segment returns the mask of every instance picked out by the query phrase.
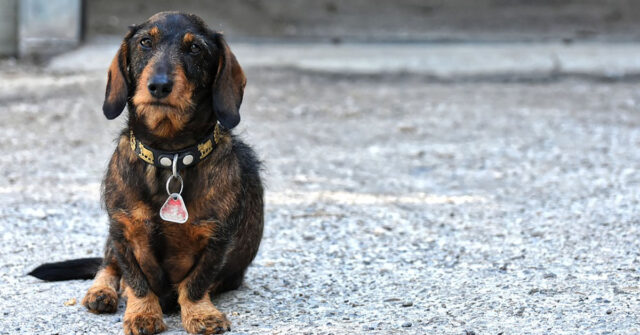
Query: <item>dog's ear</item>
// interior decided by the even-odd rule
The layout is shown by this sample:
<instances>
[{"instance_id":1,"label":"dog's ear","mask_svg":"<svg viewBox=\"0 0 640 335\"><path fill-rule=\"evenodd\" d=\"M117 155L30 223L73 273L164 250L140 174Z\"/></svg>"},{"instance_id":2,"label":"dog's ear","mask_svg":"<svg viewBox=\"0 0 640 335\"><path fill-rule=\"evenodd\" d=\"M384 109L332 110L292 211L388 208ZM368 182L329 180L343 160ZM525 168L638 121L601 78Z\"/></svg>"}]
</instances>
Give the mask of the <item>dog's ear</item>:
<instances>
[{"instance_id":1,"label":"dog's ear","mask_svg":"<svg viewBox=\"0 0 640 335\"><path fill-rule=\"evenodd\" d=\"M243 98L244 88L246 84L246 78L242 69L220 33L215 33L215 39L219 54L217 73L212 86L213 108L217 119L220 124L228 129L235 127L240 121L239 109Z\"/></svg>"},{"instance_id":2,"label":"dog's ear","mask_svg":"<svg viewBox=\"0 0 640 335\"><path fill-rule=\"evenodd\" d=\"M108 79L106 87L105 98L103 105L103 112L107 119L111 120L119 116L126 106L129 95L130 84L128 82L128 45L130 39L137 27L131 26L118 51L112 61L108 71Z\"/></svg>"}]
</instances>

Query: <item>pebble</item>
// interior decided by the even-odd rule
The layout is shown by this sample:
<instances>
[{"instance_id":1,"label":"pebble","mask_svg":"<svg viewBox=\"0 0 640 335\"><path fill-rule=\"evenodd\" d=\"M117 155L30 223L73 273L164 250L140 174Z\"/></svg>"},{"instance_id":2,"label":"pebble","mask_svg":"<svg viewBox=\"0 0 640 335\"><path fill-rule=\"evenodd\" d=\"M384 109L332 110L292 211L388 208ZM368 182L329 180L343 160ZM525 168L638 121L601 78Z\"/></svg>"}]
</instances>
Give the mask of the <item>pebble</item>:
<instances>
[{"instance_id":1,"label":"pebble","mask_svg":"<svg viewBox=\"0 0 640 335\"><path fill-rule=\"evenodd\" d=\"M362 328L364 330L374 330L375 328L374 326L368 325L363 325Z\"/></svg>"}]
</instances>

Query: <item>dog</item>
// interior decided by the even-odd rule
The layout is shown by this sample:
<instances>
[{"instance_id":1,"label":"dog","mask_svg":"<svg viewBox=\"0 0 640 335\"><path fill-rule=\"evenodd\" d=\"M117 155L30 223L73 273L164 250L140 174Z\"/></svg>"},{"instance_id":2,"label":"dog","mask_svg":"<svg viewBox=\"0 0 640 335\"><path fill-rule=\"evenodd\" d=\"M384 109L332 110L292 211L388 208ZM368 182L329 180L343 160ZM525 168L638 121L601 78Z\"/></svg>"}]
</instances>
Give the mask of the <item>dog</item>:
<instances>
[{"instance_id":1,"label":"dog","mask_svg":"<svg viewBox=\"0 0 640 335\"><path fill-rule=\"evenodd\" d=\"M257 254L263 231L263 188L260 175L261 163L252 149L230 133L240 121L239 110L247 78L221 33L210 30L198 16L176 12L160 12L141 24L131 26L109 68L103 111L107 119L115 119L128 106L127 126L120 135L102 184L102 197L109 219L109 233L103 258L91 258L44 264L29 273L39 278L52 281L96 277L81 303L92 313L112 313L116 311L120 292L127 300L123 321L124 334L154 334L166 329L162 314L179 306L183 326L189 333L214 334L230 330L230 321L212 303L212 295L240 287L247 268Z\"/></svg>"}]
</instances>

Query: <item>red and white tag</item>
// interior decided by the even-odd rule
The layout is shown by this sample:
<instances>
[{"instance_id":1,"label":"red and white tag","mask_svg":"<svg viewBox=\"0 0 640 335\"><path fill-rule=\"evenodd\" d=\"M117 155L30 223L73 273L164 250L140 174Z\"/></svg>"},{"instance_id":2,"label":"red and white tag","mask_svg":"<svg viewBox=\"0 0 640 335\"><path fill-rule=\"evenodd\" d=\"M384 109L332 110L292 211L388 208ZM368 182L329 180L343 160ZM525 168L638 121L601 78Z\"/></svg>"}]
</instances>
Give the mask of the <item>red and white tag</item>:
<instances>
[{"instance_id":1,"label":"red and white tag","mask_svg":"<svg viewBox=\"0 0 640 335\"><path fill-rule=\"evenodd\" d=\"M160 216L163 220L176 223L185 223L188 219L188 213L185 205L183 199L179 193L172 193L168 198L163 205L160 210Z\"/></svg>"}]
</instances>

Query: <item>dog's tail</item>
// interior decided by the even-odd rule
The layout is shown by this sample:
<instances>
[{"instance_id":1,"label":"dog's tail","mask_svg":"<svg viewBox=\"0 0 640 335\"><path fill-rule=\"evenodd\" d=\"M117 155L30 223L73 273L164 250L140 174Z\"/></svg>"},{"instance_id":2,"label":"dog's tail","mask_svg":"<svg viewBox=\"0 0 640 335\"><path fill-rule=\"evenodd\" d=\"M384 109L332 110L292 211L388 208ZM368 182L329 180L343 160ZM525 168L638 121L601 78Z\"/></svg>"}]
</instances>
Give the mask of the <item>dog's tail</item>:
<instances>
[{"instance_id":1,"label":"dog's tail","mask_svg":"<svg viewBox=\"0 0 640 335\"><path fill-rule=\"evenodd\" d=\"M52 263L46 263L39 266L29 273L27 274L46 281L61 281L79 279L93 279L100 267L103 259L98 257L99 258L84 258Z\"/></svg>"}]
</instances>

